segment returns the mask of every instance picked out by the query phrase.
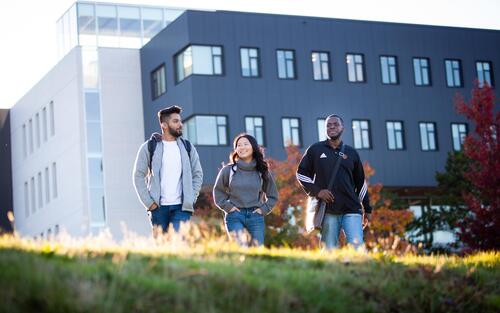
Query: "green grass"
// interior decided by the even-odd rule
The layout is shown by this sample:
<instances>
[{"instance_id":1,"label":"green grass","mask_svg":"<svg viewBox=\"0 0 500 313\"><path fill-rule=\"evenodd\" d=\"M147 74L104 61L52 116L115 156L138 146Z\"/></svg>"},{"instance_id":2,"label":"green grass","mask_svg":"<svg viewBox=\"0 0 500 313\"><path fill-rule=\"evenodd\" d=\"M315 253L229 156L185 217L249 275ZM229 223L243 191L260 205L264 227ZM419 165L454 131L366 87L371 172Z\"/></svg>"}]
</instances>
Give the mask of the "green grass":
<instances>
[{"instance_id":1,"label":"green grass","mask_svg":"<svg viewBox=\"0 0 500 313\"><path fill-rule=\"evenodd\" d=\"M283 249L241 249L229 245L223 241L210 241L190 247L169 242L156 243L151 240L131 241L127 244L118 245L101 240L66 241L62 240L57 243L37 242L11 237L0 237L0 312L263 312L462 312L500 312L500 252L490 252L467 257L423 256L410 255L399 257L382 253L369 254L346 250L329 253Z\"/></svg>"}]
</instances>

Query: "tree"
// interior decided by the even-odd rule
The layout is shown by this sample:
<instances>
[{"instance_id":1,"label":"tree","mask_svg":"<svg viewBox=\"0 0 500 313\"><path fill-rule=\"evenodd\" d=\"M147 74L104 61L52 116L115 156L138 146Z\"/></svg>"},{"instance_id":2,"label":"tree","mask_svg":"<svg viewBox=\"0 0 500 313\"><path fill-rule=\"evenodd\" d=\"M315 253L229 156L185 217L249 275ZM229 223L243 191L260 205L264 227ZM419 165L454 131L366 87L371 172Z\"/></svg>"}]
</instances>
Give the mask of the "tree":
<instances>
[{"instance_id":1,"label":"tree","mask_svg":"<svg viewBox=\"0 0 500 313\"><path fill-rule=\"evenodd\" d=\"M496 250L500 248L500 214L499 210L500 202L500 177L499 146L500 112L495 112L495 99L493 91L487 84L481 88L475 81L471 99L468 104L460 94L455 98L455 105L458 112L466 117L475 125L474 132L466 136L464 143L464 153L470 162L468 171L464 173L464 177L471 184L471 188L465 189L462 195L469 212L459 225L460 229L458 234L460 239L472 250Z\"/></svg>"},{"instance_id":2,"label":"tree","mask_svg":"<svg viewBox=\"0 0 500 313\"><path fill-rule=\"evenodd\" d=\"M276 183L279 194L279 200L272 211L266 218L267 231L266 232L266 243L273 246L289 246L305 248L312 248L317 247L319 242L318 237L314 234L309 235L305 233L304 224L305 216L306 196L297 180L295 175L297 167L300 162L302 155L298 147L294 145L290 145L286 147L287 158L281 161L270 158L268 161Z\"/></svg>"}]
</instances>

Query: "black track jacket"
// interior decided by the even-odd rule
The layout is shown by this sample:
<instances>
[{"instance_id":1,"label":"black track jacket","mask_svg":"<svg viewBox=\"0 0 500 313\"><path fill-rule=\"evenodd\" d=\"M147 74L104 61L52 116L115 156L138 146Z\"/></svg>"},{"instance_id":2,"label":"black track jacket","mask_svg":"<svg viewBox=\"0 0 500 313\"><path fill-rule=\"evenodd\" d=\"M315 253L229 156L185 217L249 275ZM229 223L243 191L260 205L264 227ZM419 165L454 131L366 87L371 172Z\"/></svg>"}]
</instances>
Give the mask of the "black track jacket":
<instances>
[{"instance_id":1,"label":"black track jacket","mask_svg":"<svg viewBox=\"0 0 500 313\"><path fill-rule=\"evenodd\" d=\"M331 191L335 198L334 204L327 204L327 212L334 214L362 213L360 202L362 202L366 213L371 213L372 209L369 203L369 197L362 163L356 150L345 144L344 151L344 155L342 160ZM330 178L336 161L339 156L340 146L336 149L332 148L328 143L328 139L311 145L306 151L299 165L296 175L299 182L305 191L309 196L316 197L321 189L327 189Z\"/></svg>"}]
</instances>

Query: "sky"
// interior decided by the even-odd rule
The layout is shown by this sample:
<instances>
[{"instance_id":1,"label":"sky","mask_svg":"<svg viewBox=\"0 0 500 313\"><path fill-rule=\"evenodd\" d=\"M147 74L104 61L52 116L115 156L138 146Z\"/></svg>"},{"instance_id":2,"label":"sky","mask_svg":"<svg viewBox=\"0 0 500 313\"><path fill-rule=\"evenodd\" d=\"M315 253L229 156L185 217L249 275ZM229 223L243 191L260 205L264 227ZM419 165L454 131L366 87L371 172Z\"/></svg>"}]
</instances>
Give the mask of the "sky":
<instances>
[{"instance_id":1,"label":"sky","mask_svg":"<svg viewBox=\"0 0 500 313\"><path fill-rule=\"evenodd\" d=\"M500 30L500 0L341 0L218 0L123 0L111 1L103 0L97 2L107 2L164 6L198 9L224 10L329 17L363 20L396 22L417 24L451 26ZM76 1L72 0L5 0L0 3L0 108L10 108L38 82L58 61L56 38L56 20Z\"/></svg>"}]
</instances>

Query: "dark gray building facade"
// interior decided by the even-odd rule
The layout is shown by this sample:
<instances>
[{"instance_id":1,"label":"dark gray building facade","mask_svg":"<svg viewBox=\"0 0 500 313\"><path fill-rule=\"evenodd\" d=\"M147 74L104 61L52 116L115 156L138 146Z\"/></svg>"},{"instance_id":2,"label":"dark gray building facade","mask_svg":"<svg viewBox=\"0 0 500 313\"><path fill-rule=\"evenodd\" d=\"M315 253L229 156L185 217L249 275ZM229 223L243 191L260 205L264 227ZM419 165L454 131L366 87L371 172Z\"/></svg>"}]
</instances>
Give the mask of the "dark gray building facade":
<instances>
[{"instance_id":1,"label":"dark gray building facade","mask_svg":"<svg viewBox=\"0 0 500 313\"><path fill-rule=\"evenodd\" d=\"M10 110L6 109L0 109L0 187L0 233L12 231L12 226L7 217L7 213L13 210L12 185L11 155L10 124Z\"/></svg>"},{"instance_id":2,"label":"dark gray building facade","mask_svg":"<svg viewBox=\"0 0 500 313\"><path fill-rule=\"evenodd\" d=\"M227 161L233 138L240 132L249 131L259 137L268 157L283 159L285 155L285 142L292 142L304 148L320 139L323 118L332 113L340 114L345 120L344 142L357 148L363 160L368 161L377 171L371 181L398 188L431 188L436 185L435 172L443 170L448 152L460 148L461 140L471 127L464 118L455 112L453 100L457 92L469 97L475 79L495 85L495 77L500 77L500 31L305 17L219 11L213 12L187 11L141 48L141 61L145 130L146 136L159 129L156 112L172 103L184 107L184 134L197 146L205 173L204 184L212 184L222 161Z\"/></svg>"}]
</instances>

